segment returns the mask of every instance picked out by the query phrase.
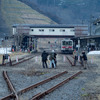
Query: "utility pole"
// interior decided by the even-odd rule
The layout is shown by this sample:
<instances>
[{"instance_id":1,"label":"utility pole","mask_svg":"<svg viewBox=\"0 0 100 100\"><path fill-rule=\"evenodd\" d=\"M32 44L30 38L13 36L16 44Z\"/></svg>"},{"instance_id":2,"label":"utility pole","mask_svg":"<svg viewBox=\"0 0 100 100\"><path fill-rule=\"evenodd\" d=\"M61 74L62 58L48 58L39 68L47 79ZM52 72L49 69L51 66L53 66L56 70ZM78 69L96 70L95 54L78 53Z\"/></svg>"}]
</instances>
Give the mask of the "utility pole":
<instances>
[{"instance_id":1,"label":"utility pole","mask_svg":"<svg viewBox=\"0 0 100 100\"><path fill-rule=\"evenodd\" d=\"M90 37L92 34L92 26L93 20L91 20L95 17L92 15L90 17Z\"/></svg>"},{"instance_id":2,"label":"utility pole","mask_svg":"<svg viewBox=\"0 0 100 100\"><path fill-rule=\"evenodd\" d=\"M91 19L90 21L90 35L91 37L91 32L92 26Z\"/></svg>"}]
</instances>

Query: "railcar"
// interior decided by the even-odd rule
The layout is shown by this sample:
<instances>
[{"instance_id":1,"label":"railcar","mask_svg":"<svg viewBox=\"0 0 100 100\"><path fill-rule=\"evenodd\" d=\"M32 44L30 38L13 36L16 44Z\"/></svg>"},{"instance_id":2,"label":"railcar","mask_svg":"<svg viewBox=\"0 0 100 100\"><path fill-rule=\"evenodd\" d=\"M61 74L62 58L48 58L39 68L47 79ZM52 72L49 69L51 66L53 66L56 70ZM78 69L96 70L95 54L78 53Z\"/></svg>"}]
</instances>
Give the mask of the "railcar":
<instances>
[{"instance_id":1,"label":"railcar","mask_svg":"<svg viewBox=\"0 0 100 100\"><path fill-rule=\"evenodd\" d=\"M61 52L64 53L71 53L72 55L73 51L73 40L67 39L65 39L61 41Z\"/></svg>"}]
</instances>

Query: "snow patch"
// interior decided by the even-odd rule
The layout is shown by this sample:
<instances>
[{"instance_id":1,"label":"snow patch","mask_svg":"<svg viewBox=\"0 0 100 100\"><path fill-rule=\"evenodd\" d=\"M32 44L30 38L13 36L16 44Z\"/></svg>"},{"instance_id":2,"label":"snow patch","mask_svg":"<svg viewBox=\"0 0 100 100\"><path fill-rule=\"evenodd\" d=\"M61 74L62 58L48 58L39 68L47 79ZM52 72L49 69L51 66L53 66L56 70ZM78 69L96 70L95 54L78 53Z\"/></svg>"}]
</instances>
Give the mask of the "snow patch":
<instances>
[{"instance_id":1,"label":"snow patch","mask_svg":"<svg viewBox=\"0 0 100 100\"><path fill-rule=\"evenodd\" d=\"M100 54L100 51L90 51L87 55L99 54Z\"/></svg>"}]
</instances>

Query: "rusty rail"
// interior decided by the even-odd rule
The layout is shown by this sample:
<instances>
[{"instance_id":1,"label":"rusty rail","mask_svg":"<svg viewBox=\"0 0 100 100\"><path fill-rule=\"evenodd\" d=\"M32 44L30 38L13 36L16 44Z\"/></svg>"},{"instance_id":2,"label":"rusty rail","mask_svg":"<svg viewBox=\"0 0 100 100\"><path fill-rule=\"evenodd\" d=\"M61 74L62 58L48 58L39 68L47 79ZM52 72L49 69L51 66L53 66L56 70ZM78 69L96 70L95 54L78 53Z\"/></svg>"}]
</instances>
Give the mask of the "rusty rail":
<instances>
[{"instance_id":1,"label":"rusty rail","mask_svg":"<svg viewBox=\"0 0 100 100\"><path fill-rule=\"evenodd\" d=\"M27 55L23 57L18 59L18 61L19 61L25 58L25 57L29 57L31 55ZM8 62L4 64L1 64L1 66L5 66L5 65L10 63L10 62ZM11 63L15 62L17 61L15 60L11 60Z\"/></svg>"},{"instance_id":2,"label":"rusty rail","mask_svg":"<svg viewBox=\"0 0 100 100\"><path fill-rule=\"evenodd\" d=\"M15 98L12 92L11 94L0 99L1 100L9 100L13 98Z\"/></svg>"},{"instance_id":3,"label":"rusty rail","mask_svg":"<svg viewBox=\"0 0 100 100\"><path fill-rule=\"evenodd\" d=\"M3 71L3 75L5 79L10 90L15 96L16 100L18 100L18 96L16 91L9 78L7 74L7 71Z\"/></svg>"},{"instance_id":4,"label":"rusty rail","mask_svg":"<svg viewBox=\"0 0 100 100\"><path fill-rule=\"evenodd\" d=\"M24 57L22 58L20 58L22 61L18 62L14 64L11 65L14 66L16 65L24 62L31 59L36 56L40 54L35 54L37 55L32 55L33 56L29 57L30 55L26 56L27 57L29 58L25 59L24 59ZM23 59L25 60L23 60L21 59Z\"/></svg>"},{"instance_id":5,"label":"rusty rail","mask_svg":"<svg viewBox=\"0 0 100 100\"><path fill-rule=\"evenodd\" d=\"M11 94L1 99L0 100L8 100L12 98L15 98L15 100L19 100L18 95L19 94L23 93L38 86L50 81L51 80L52 80L66 73L67 73L69 72L65 71L56 75L49 78L40 82L26 88L21 90L22 91L16 92L11 82L10 81L6 71L3 71L3 75L6 81L7 81L8 87L9 87L11 92L13 92ZM81 73L83 72L81 71L77 73L68 78L62 82L51 88L46 91L41 93L41 92L33 96L34 97L30 100L38 100L44 96L50 93L59 87L71 80Z\"/></svg>"},{"instance_id":6,"label":"rusty rail","mask_svg":"<svg viewBox=\"0 0 100 100\"><path fill-rule=\"evenodd\" d=\"M75 66L74 65L66 55L66 57L67 59L71 65L71 66Z\"/></svg>"},{"instance_id":7,"label":"rusty rail","mask_svg":"<svg viewBox=\"0 0 100 100\"><path fill-rule=\"evenodd\" d=\"M71 76L65 80L53 87L45 91L46 92L39 93L34 96L33 97L31 100L38 100L46 95L50 93L59 87L66 83L74 78L78 75L82 73L82 71L80 71L75 74Z\"/></svg>"},{"instance_id":8,"label":"rusty rail","mask_svg":"<svg viewBox=\"0 0 100 100\"><path fill-rule=\"evenodd\" d=\"M18 64L22 63L33 58L35 56L31 56L33 57L30 57L27 59L22 58L25 60L20 59L23 60L14 64L11 65L14 66Z\"/></svg>"},{"instance_id":9,"label":"rusty rail","mask_svg":"<svg viewBox=\"0 0 100 100\"><path fill-rule=\"evenodd\" d=\"M80 60L79 63L83 66ZM71 57L74 59L75 59L72 55Z\"/></svg>"},{"instance_id":10,"label":"rusty rail","mask_svg":"<svg viewBox=\"0 0 100 100\"><path fill-rule=\"evenodd\" d=\"M3 71L3 75L6 81L7 81L8 87L9 87L11 92L13 92L11 94L1 99L0 100L8 100L12 98L16 98L16 100L18 100L18 98L17 94L20 94L25 92L38 86L50 81L51 80L52 80L66 73L69 73L66 71L62 72L58 74L47 79L35 84L35 85L30 86L24 89L23 89L17 93L14 88L10 81L6 71ZM41 93L34 95L36 96L40 94Z\"/></svg>"},{"instance_id":11,"label":"rusty rail","mask_svg":"<svg viewBox=\"0 0 100 100\"><path fill-rule=\"evenodd\" d=\"M24 93L29 90L37 87L38 86L43 84L49 82L49 81L59 77L60 76L66 73L67 73L69 72L66 71L62 72L56 75L42 81L28 87L19 91L18 94L20 94Z\"/></svg>"}]
</instances>

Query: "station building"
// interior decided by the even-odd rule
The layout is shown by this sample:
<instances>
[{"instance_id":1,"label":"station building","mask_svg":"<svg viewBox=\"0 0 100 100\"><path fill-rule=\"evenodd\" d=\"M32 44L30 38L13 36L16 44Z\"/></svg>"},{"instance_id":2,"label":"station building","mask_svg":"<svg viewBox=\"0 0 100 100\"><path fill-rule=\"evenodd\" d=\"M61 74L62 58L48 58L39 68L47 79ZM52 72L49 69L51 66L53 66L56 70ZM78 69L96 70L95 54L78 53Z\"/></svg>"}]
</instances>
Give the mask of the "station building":
<instances>
[{"instance_id":1,"label":"station building","mask_svg":"<svg viewBox=\"0 0 100 100\"><path fill-rule=\"evenodd\" d=\"M88 36L89 32L88 34L88 26L86 25L67 25L59 24L51 25L53 24L47 25L40 25L24 24L17 24L13 25L13 34L15 38L15 45L19 48L21 48L25 50L25 49L30 48L30 50L35 50L36 52L37 48L37 39L40 38L70 38L77 37L75 38L79 37ZM76 39L75 40L76 42Z\"/></svg>"},{"instance_id":2,"label":"station building","mask_svg":"<svg viewBox=\"0 0 100 100\"><path fill-rule=\"evenodd\" d=\"M80 39L80 43L81 47L86 49L89 48L92 50L100 50L100 18L99 18L95 20L94 21L92 24L92 25L91 29L92 27L91 31L90 29L91 33L90 32L88 36L77 37L77 40L79 38Z\"/></svg>"}]
</instances>

